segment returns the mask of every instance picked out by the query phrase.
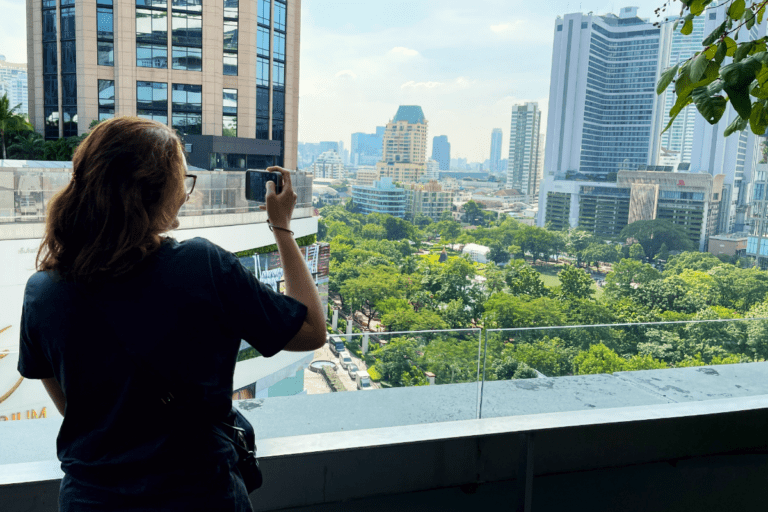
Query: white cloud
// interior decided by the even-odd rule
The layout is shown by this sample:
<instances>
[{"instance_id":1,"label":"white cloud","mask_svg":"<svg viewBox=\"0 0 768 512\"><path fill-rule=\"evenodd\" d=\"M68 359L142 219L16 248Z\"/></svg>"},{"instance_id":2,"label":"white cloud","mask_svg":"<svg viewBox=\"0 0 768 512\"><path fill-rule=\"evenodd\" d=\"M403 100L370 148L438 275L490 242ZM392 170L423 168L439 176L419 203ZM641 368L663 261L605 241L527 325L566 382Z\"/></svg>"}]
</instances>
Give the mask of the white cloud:
<instances>
[{"instance_id":1,"label":"white cloud","mask_svg":"<svg viewBox=\"0 0 768 512\"><path fill-rule=\"evenodd\" d=\"M446 85L441 82L421 82L409 81L401 85L401 89L411 88L415 89L420 88L432 89Z\"/></svg>"},{"instance_id":2,"label":"white cloud","mask_svg":"<svg viewBox=\"0 0 768 512\"><path fill-rule=\"evenodd\" d=\"M357 78L357 74L352 71L353 70L342 70L335 74L335 78L348 77L352 79L353 79Z\"/></svg>"},{"instance_id":3,"label":"white cloud","mask_svg":"<svg viewBox=\"0 0 768 512\"><path fill-rule=\"evenodd\" d=\"M419 56L419 52L415 50L404 47L393 47L389 52L390 54L398 56L411 57Z\"/></svg>"}]
</instances>

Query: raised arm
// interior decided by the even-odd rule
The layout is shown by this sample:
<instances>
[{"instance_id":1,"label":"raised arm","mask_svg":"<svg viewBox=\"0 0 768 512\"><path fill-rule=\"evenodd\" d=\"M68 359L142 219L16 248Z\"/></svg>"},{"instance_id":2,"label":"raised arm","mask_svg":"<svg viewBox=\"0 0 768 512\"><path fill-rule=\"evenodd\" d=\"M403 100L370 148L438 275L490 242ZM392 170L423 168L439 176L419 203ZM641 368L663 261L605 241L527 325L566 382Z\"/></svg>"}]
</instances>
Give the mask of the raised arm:
<instances>
[{"instance_id":1,"label":"raised arm","mask_svg":"<svg viewBox=\"0 0 768 512\"><path fill-rule=\"evenodd\" d=\"M269 171L279 171L282 175L283 187L280 194L275 193L274 183L267 181L266 207L269 223L273 225L273 231L283 266L286 291L286 295L297 300L307 307L307 316L300 330L283 350L298 352L316 350L324 344L326 339L326 325L321 300L314 280L295 240L290 232L290 223L297 197L292 186L290 172L280 167L269 167Z\"/></svg>"}]
</instances>

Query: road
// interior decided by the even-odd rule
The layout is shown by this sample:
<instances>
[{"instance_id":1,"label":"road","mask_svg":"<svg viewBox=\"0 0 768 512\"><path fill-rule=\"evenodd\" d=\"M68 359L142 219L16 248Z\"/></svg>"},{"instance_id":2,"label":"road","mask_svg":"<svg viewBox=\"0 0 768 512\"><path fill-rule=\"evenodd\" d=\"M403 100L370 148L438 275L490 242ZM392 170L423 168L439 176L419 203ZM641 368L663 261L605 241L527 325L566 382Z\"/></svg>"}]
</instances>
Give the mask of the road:
<instances>
[{"instance_id":1,"label":"road","mask_svg":"<svg viewBox=\"0 0 768 512\"><path fill-rule=\"evenodd\" d=\"M320 360L326 360L331 361L336 364L337 370L337 374L348 391L357 391L355 382L350 378L346 369L342 368L338 358L332 353L327 343L322 347L315 351L313 361ZM307 368L304 372L304 384L308 394L330 393L331 391L321 374L313 372ZM350 354L353 362L359 369L363 370L367 369L365 363L354 355ZM379 388L378 384L371 382L373 388Z\"/></svg>"}]
</instances>

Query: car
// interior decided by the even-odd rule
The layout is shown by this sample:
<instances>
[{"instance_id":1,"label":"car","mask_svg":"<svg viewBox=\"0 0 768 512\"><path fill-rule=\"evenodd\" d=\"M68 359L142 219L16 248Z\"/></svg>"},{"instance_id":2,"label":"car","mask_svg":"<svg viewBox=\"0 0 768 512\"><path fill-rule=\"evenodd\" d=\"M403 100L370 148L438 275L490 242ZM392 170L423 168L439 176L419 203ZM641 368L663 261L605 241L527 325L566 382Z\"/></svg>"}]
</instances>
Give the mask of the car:
<instances>
[{"instance_id":1,"label":"car","mask_svg":"<svg viewBox=\"0 0 768 512\"><path fill-rule=\"evenodd\" d=\"M351 357L345 352L339 354L339 360L340 364L344 369L348 369L349 366L353 364L352 361Z\"/></svg>"},{"instance_id":2,"label":"car","mask_svg":"<svg viewBox=\"0 0 768 512\"><path fill-rule=\"evenodd\" d=\"M372 390L374 389L371 383L369 374L364 370L359 370L357 373L356 382L356 386L358 390Z\"/></svg>"},{"instance_id":3,"label":"car","mask_svg":"<svg viewBox=\"0 0 768 512\"><path fill-rule=\"evenodd\" d=\"M335 335L328 335L327 340L329 347L332 347L335 343L339 342L343 342L339 336Z\"/></svg>"},{"instance_id":4,"label":"car","mask_svg":"<svg viewBox=\"0 0 768 512\"><path fill-rule=\"evenodd\" d=\"M335 356L340 357L341 354L346 352L345 344L341 341L337 341L330 345L331 352L335 355Z\"/></svg>"},{"instance_id":5,"label":"car","mask_svg":"<svg viewBox=\"0 0 768 512\"><path fill-rule=\"evenodd\" d=\"M347 369L348 373L349 376L352 381L355 381L357 375L358 369L357 365L353 364L350 364Z\"/></svg>"}]
</instances>

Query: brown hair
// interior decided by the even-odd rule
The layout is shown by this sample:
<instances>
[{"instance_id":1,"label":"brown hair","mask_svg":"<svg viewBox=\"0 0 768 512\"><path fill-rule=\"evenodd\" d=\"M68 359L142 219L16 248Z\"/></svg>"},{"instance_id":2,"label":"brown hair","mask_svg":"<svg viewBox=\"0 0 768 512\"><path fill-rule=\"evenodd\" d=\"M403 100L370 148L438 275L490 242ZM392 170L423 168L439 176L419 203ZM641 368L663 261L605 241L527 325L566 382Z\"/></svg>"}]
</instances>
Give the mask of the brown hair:
<instances>
[{"instance_id":1,"label":"brown hair","mask_svg":"<svg viewBox=\"0 0 768 512\"><path fill-rule=\"evenodd\" d=\"M159 234L178 227L177 213L185 200L184 180L185 160L180 141L174 131L159 122L132 117L120 117L98 124L78 147L73 157L73 173L71 183L52 198L48 206L45 235L37 255L37 270L56 270L63 277L85 282L122 275L128 272L162 244Z\"/></svg>"}]
</instances>

